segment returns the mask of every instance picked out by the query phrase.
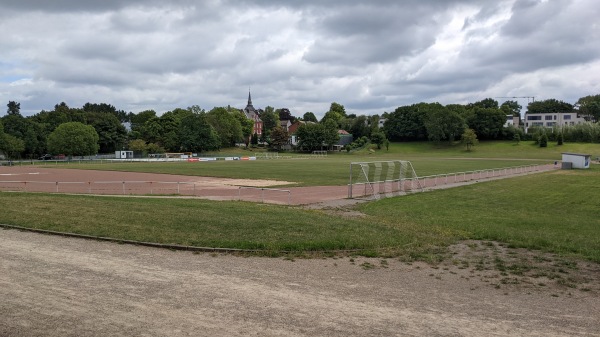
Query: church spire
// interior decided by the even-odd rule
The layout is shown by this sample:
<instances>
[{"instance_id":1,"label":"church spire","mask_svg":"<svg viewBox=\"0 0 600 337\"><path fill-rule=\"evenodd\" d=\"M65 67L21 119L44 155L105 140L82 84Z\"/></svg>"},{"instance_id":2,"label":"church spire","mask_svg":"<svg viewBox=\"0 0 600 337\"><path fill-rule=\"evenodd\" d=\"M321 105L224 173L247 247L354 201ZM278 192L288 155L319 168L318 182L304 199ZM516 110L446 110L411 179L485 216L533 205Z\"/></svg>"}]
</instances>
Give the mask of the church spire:
<instances>
[{"instance_id":1,"label":"church spire","mask_svg":"<svg viewBox=\"0 0 600 337\"><path fill-rule=\"evenodd\" d=\"M248 101L247 105L250 106L252 106L252 102L251 97L250 89L249 87Z\"/></svg>"}]
</instances>

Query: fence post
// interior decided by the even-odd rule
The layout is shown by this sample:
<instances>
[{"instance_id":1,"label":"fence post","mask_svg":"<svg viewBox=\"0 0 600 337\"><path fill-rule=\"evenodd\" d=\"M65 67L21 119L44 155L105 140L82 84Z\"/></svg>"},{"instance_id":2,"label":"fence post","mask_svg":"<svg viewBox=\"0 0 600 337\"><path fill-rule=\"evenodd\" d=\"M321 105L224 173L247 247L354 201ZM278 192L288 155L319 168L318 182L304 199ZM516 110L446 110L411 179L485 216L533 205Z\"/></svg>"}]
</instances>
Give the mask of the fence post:
<instances>
[{"instance_id":1,"label":"fence post","mask_svg":"<svg viewBox=\"0 0 600 337\"><path fill-rule=\"evenodd\" d=\"M122 192L124 196L125 194L125 181L123 181L122 184Z\"/></svg>"},{"instance_id":2,"label":"fence post","mask_svg":"<svg viewBox=\"0 0 600 337\"><path fill-rule=\"evenodd\" d=\"M27 192L27 183L28 182L24 181L24 191Z\"/></svg>"},{"instance_id":3,"label":"fence post","mask_svg":"<svg viewBox=\"0 0 600 337\"><path fill-rule=\"evenodd\" d=\"M91 182L88 181L88 194L91 194Z\"/></svg>"},{"instance_id":4,"label":"fence post","mask_svg":"<svg viewBox=\"0 0 600 337\"><path fill-rule=\"evenodd\" d=\"M264 188L261 188L261 202L264 203Z\"/></svg>"},{"instance_id":5,"label":"fence post","mask_svg":"<svg viewBox=\"0 0 600 337\"><path fill-rule=\"evenodd\" d=\"M180 194L180 182L177 182L177 194Z\"/></svg>"},{"instance_id":6,"label":"fence post","mask_svg":"<svg viewBox=\"0 0 600 337\"><path fill-rule=\"evenodd\" d=\"M58 186L59 182L56 182L56 193L60 192L59 191L59 190Z\"/></svg>"}]
</instances>

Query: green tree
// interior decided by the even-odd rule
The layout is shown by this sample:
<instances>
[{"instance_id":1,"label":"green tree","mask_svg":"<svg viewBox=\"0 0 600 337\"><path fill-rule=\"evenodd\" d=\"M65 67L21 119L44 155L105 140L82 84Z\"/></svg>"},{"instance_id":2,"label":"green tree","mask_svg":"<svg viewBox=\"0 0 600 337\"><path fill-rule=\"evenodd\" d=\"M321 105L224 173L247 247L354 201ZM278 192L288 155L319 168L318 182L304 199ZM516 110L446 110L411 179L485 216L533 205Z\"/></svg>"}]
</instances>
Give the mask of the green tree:
<instances>
[{"instance_id":1,"label":"green tree","mask_svg":"<svg viewBox=\"0 0 600 337\"><path fill-rule=\"evenodd\" d=\"M499 108L498 101L495 100L491 98L487 98L469 105L469 108L477 107L485 109L497 109Z\"/></svg>"},{"instance_id":2,"label":"green tree","mask_svg":"<svg viewBox=\"0 0 600 337\"><path fill-rule=\"evenodd\" d=\"M472 147L478 143L477 135L473 129L467 128L462 135L461 139L462 143L466 146L467 150L467 151L471 151Z\"/></svg>"},{"instance_id":3,"label":"green tree","mask_svg":"<svg viewBox=\"0 0 600 337\"><path fill-rule=\"evenodd\" d=\"M198 152L216 150L220 149L221 142L217 133L208 120L206 113L194 113L183 118L180 126L179 135L181 142L182 149L185 151L194 152Z\"/></svg>"},{"instance_id":4,"label":"green tree","mask_svg":"<svg viewBox=\"0 0 600 337\"><path fill-rule=\"evenodd\" d=\"M324 143L324 126L321 124L306 123L301 125L300 125L297 131L298 141L298 148L304 151L309 151L320 150Z\"/></svg>"},{"instance_id":5,"label":"green tree","mask_svg":"<svg viewBox=\"0 0 600 337\"><path fill-rule=\"evenodd\" d=\"M353 135L354 138L360 138L364 136L369 137L371 133L371 129L368 124L368 121L366 116L362 115L357 117L352 120L350 127L346 130Z\"/></svg>"},{"instance_id":6,"label":"green tree","mask_svg":"<svg viewBox=\"0 0 600 337\"><path fill-rule=\"evenodd\" d=\"M462 134L465 128L465 123L462 117L456 112L448 109L438 103L429 104L427 110L424 120L425 125L429 139L439 143L442 140L447 140L451 142L459 135Z\"/></svg>"},{"instance_id":7,"label":"green tree","mask_svg":"<svg viewBox=\"0 0 600 337\"><path fill-rule=\"evenodd\" d=\"M319 121L313 112L306 112L303 116L303 121L308 122L308 121L317 123Z\"/></svg>"},{"instance_id":8,"label":"green tree","mask_svg":"<svg viewBox=\"0 0 600 337\"><path fill-rule=\"evenodd\" d=\"M247 148L251 141L254 125L254 121L246 117L246 116L242 111L235 109L230 111L238 120L240 123L242 134L243 141Z\"/></svg>"},{"instance_id":9,"label":"green tree","mask_svg":"<svg viewBox=\"0 0 600 337\"><path fill-rule=\"evenodd\" d=\"M20 117L20 103L13 101L9 101L7 105L7 114L10 115L19 115Z\"/></svg>"},{"instance_id":10,"label":"green tree","mask_svg":"<svg viewBox=\"0 0 600 337\"><path fill-rule=\"evenodd\" d=\"M597 122L600 122L600 95L592 95L579 98L576 104L576 106L582 115L588 116Z\"/></svg>"},{"instance_id":11,"label":"green tree","mask_svg":"<svg viewBox=\"0 0 600 337\"><path fill-rule=\"evenodd\" d=\"M271 130L279 125L279 115L275 111L273 107L267 106L264 111L260 116L260 117L263 122L263 129L262 138L263 136L262 142L268 142L270 136Z\"/></svg>"},{"instance_id":12,"label":"green tree","mask_svg":"<svg viewBox=\"0 0 600 337\"><path fill-rule=\"evenodd\" d=\"M19 157L20 153L24 151L25 147L24 142L20 139L9 134L3 134L0 140L0 149L5 155L9 159L15 159Z\"/></svg>"},{"instance_id":13,"label":"green tree","mask_svg":"<svg viewBox=\"0 0 600 337\"><path fill-rule=\"evenodd\" d=\"M540 136L539 141L539 147L547 147L548 139L548 137L546 133L545 132Z\"/></svg>"},{"instance_id":14,"label":"green tree","mask_svg":"<svg viewBox=\"0 0 600 337\"><path fill-rule=\"evenodd\" d=\"M278 127L273 128L271 134L271 140L270 145L277 150L281 150L288 142L289 138L289 136L288 132L284 129L282 127L278 126Z\"/></svg>"},{"instance_id":15,"label":"green tree","mask_svg":"<svg viewBox=\"0 0 600 337\"><path fill-rule=\"evenodd\" d=\"M384 143L388 140L387 139L385 135L386 134L381 131L376 132L372 133L370 139L372 143L376 144L378 149L381 149L381 145L386 144Z\"/></svg>"},{"instance_id":16,"label":"green tree","mask_svg":"<svg viewBox=\"0 0 600 337\"><path fill-rule=\"evenodd\" d=\"M120 121L116 116L116 109L111 106L107 106L113 108L108 108L102 105L92 105L87 102L87 110L86 114L87 124L93 126L99 137L99 153L111 153L122 148L127 137L127 131ZM115 113L111 112L114 110Z\"/></svg>"},{"instance_id":17,"label":"green tree","mask_svg":"<svg viewBox=\"0 0 600 337\"><path fill-rule=\"evenodd\" d=\"M398 107L394 112L383 114L386 119L383 129L389 139L399 141L410 141L425 140L427 137L427 131L425 127L424 121L426 110L420 108L427 104L423 103L407 106Z\"/></svg>"},{"instance_id":18,"label":"green tree","mask_svg":"<svg viewBox=\"0 0 600 337\"><path fill-rule=\"evenodd\" d=\"M333 146L334 145L338 143L340 137L338 131L339 131L338 126L333 120L327 120L323 125L323 142L328 148L332 148Z\"/></svg>"},{"instance_id":19,"label":"green tree","mask_svg":"<svg viewBox=\"0 0 600 337\"><path fill-rule=\"evenodd\" d=\"M136 114L131 114L129 118L131 123L131 127L132 133L135 133L135 137L141 136L143 132L143 128L146 122L152 118L157 118L155 110L145 110Z\"/></svg>"},{"instance_id":20,"label":"green tree","mask_svg":"<svg viewBox=\"0 0 600 337\"><path fill-rule=\"evenodd\" d=\"M70 157L75 156L93 155L97 153L99 148L98 143L99 138L97 133L92 126L83 124L78 122L69 122L59 126L48 136L48 148L51 153L56 154L64 154Z\"/></svg>"},{"instance_id":21,"label":"green tree","mask_svg":"<svg viewBox=\"0 0 600 337\"><path fill-rule=\"evenodd\" d=\"M520 117L520 114L522 107L517 101L509 100L504 102L503 102L500 107L501 110L507 115L511 115L516 117Z\"/></svg>"},{"instance_id":22,"label":"green tree","mask_svg":"<svg viewBox=\"0 0 600 337\"><path fill-rule=\"evenodd\" d=\"M497 139L501 137L506 117L503 111L497 108L484 108L476 106L472 109L471 109L466 121L469 128L473 129L478 136L482 139Z\"/></svg>"},{"instance_id":23,"label":"green tree","mask_svg":"<svg viewBox=\"0 0 600 337\"><path fill-rule=\"evenodd\" d=\"M557 145L563 145L564 141L564 137L562 132L559 132L557 135Z\"/></svg>"},{"instance_id":24,"label":"green tree","mask_svg":"<svg viewBox=\"0 0 600 337\"><path fill-rule=\"evenodd\" d=\"M147 146L146 142L142 139L137 139L129 141L128 146L128 150L140 153L145 153L147 150Z\"/></svg>"},{"instance_id":25,"label":"green tree","mask_svg":"<svg viewBox=\"0 0 600 337\"><path fill-rule=\"evenodd\" d=\"M547 99L547 100L531 102L529 103L527 108L529 113L541 114L546 113L560 113L571 112L573 109L573 105L565 102L554 99Z\"/></svg>"},{"instance_id":26,"label":"green tree","mask_svg":"<svg viewBox=\"0 0 600 337\"><path fill-rule=\"evenodd\" d=\"M221 107L215 107L206 114L208 122L210 123L217 133L221 142L221 147L229 147L234 146L236 142L242 140L243 136L241 123L227 108Z\"/></svg>"}]
</instances>

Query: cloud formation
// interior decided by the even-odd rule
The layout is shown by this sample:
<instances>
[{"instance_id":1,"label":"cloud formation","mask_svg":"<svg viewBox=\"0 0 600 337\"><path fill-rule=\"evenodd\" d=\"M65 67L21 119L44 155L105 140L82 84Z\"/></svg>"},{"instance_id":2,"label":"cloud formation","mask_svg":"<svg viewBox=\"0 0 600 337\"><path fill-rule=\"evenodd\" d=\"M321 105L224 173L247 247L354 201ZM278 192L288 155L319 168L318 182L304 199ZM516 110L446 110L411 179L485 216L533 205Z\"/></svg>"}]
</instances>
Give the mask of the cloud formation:
<instances>
[{"instance_id":1,"label":"cloud formation","mask_svg":"<svg viewBox=\"0 0 600 337\"><path fill-rule=\"evenodd\" d=\"M396 1L389 0L362 2L336 0L324 1L311 0L291 3L268 0L240 1L222 0L202 1L113 0L99 1L63 0L6 0L0 6L0 101L19 100L24 115L50 109L60 101L77 108L87 102L108 103L126 111L139 112L148 108L163 112L179 107L198 105L206 109L229 105L244 108L249 86L256 107L288 107L297 117L310 110L321 117L333 101L343 104L350 114L380 114L406 104L438 101L443 104L473 102L488 97L515 96L534 96L538 99L555 98L573 103L580 97L600 93L600 27L596 22L600 9L593 0L504 0L492 2L482 0ZM525 107L527 99L519 101Z\"/></svg>"}]
</instances>

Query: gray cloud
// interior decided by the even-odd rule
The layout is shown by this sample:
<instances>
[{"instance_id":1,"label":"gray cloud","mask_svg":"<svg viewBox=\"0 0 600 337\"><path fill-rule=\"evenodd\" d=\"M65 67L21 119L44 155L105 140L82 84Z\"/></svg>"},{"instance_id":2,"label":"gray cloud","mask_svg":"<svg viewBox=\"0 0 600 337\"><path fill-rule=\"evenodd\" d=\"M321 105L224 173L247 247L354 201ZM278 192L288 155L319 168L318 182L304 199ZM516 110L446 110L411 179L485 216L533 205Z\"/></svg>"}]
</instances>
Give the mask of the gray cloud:
<instances>
[{"instance_id":1,"label":"gray cloud","mask_svg":"<svg viewBox=\"0 0 600 337\"><path fill-rule=\"evenodd\" d=\"M154 109L160 112L196 104L207 109L222 105L244 106L248 88L252 88L255 106L289 107L297 116L309 110L321 116L333 101L344 104L350 113L368 114L392 111L397 106L419 102L463 103L489 97L557 94L554 98L572 102L582 96L599 93L596 74L600 69L600 28L595 22L600 10L593 0L505 0L492 2L480 0L398 1L354 2L342 0L285 2L269 0L233 1L229 0L197 1L114 0L100 1L63 0L51 1L5 0L0 6L0 101L17 100L26 114L52 109L55 103L65 101L71 106L80 106L87 102L106 102L128 111Z\"/></svg>"}]
</instances>

